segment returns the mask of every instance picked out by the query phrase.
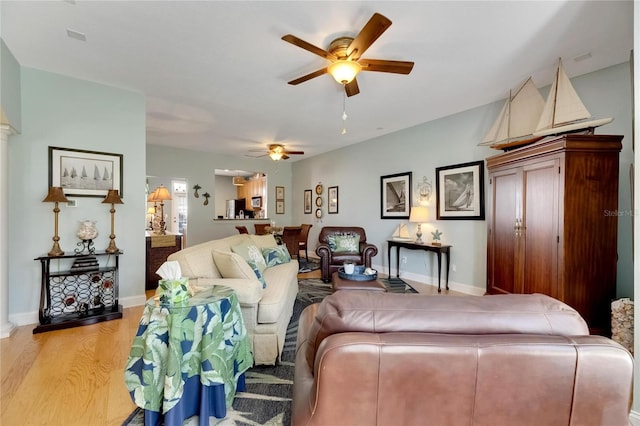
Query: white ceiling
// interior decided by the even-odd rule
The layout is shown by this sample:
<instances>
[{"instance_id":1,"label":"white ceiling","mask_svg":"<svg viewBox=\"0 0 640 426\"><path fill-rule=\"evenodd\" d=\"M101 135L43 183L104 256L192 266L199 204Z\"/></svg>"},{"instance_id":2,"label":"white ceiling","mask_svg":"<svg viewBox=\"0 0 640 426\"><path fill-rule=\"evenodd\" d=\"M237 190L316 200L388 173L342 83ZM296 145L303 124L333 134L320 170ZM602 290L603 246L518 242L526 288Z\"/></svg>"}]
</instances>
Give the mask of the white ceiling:
<instances>
[{"instance_id":1,"label":"white ceiling","mask_svg":"<svg viewBox=\"0 0 640 426\"><path fill-rule=\"evenodd\" d=\"M226 1L0 1L2 38L21 65L142 92L147 98L147 143L234 155L240 155L275 142L296 150L304 150L308 157L502 99L530 75L539 88L548 84L560 56L570 77L627 61L633 46L633 1L597 1ZM355 36L375 11L385 15L394 23L362 57L416 62L410 76L370 72L357 76L361 94L346 99L347 133L342 135L343 88L326 74L297 86L287 85L287 81L326 66L325 60L280 39L288 32L324 49L332 39L342 35ZM67 28L86 34L86 42L67 36ZM579 62L573 59L587 53L592 57Z\"/></svg>"}]
</instances>

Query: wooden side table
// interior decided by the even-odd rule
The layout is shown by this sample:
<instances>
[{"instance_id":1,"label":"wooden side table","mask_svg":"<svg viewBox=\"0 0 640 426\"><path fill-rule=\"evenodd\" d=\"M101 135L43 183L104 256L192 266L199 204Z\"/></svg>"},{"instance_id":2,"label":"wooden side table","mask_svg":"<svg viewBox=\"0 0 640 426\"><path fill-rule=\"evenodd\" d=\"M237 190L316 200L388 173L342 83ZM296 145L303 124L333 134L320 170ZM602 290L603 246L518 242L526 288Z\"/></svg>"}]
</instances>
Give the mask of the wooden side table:
<instances>
[{"instance_id":1,"label":"wooden side table","mask_svg":"<svg viewBox=\"0 0 640 426\"><path fill-rule=\"evenodd\" d=\"M155 272L167 259L169 255L182 249L182 234L176 234L168 233L165 235L155 235L150 232L146 232L146 272L145 276L146 282L145 289L148 290L156 289L160 278Z\"/></svg>"},{"instance_id":2,"label":"wooden side table","mask_svg":"<svg viewBox=\"0 0 640 426\"><path fill-rule=\"evenodd\" d=\"M451 245L443 245L417 244L412 242L388 240L388 260L389 276L391 276L391 251L394 246L396 249L396 265L397 277L399 277L399 272L400 258L399 253L401 247L412 250L422 250L436 253L438 265L438 292L441 292L441 266L442 254L446 254L446 290L449 290L448 283L450 259L450 251Z\"/></svg>"}]
</instances>

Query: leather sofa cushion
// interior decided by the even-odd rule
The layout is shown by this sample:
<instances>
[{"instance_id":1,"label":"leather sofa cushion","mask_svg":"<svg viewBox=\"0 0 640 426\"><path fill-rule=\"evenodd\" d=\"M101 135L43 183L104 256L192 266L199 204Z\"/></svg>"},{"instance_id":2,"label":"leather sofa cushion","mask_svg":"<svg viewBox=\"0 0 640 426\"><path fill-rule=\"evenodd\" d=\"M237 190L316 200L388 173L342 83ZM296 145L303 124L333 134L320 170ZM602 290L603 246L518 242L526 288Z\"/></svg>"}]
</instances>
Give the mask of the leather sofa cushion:
<instances>
[{"instance_id":1,"label":"leather sofa cushion","mask_svg":"<svg viewBox=\"0 0 640 426\"><path fill-rule=\"evenodd\" d=\"M520 295L454 296L438 296L357 291L338 292L325 298L321 303L309 334L306 358L309 365L313 366L318 347L327 336L347 332L364 332L375 333L408 332L454 334L514 334L589 335L587 323L573 308L551 297L539 294Z\"/></svg>"}]
</instances>

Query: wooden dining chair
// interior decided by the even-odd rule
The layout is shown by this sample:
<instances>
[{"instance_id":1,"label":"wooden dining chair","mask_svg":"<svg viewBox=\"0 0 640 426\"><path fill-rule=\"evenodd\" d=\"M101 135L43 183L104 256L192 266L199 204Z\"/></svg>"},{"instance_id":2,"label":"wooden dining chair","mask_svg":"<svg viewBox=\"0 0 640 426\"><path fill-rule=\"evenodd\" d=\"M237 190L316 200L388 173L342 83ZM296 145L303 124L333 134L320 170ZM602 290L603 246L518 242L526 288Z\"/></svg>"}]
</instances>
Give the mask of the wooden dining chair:
<instances>
[{"instance_id":1,"label":"wooden dining chair","mask_svg":"<svg viewBox=\"0 0 640 426\"><path fill-rule=\"evenodd\" d=\"M246 226L236 226L235 228L237 229L240 234L248 234L248 230L247 230Z\"/></svg>"},{"instance_id":2,"label":"wooden dining chair","mask_svg":"<svg viewBox=\"0 0 640 426\"><path fill-rule=\"evenodd\" d=\"M282 241L286 246L291 256L299 259L299 244L300 236L302 231L302 227L298 226L284 226L282 234Z\"/></svg>"},{"instance_id":3,"label":"wooden dining chair","mask_svg":"<svg viewBox=\"0 0 640 426\"><path fill-rule=\"evenodd\" d=\"M255 230L255 234L258 235L265 235L269 233L269 232L265 229L271 225L268 223L256 223L255 225L254 223Z\"/></svg>"},{"instance_id":4,"label":"wooden dining chair","mask_svg":"<svg viewBox=\"0 0 640 426\"><path fill-rule=\"evenodd\" d=\"M304 250L305 252L305 258L307 262L309 261L308 256L308 248L307 244L309 231L310 229L313 225L311 224L302 224L301 227L301 231L298 246L298 254L300 250Z\"/></svg>"}]
</instances>

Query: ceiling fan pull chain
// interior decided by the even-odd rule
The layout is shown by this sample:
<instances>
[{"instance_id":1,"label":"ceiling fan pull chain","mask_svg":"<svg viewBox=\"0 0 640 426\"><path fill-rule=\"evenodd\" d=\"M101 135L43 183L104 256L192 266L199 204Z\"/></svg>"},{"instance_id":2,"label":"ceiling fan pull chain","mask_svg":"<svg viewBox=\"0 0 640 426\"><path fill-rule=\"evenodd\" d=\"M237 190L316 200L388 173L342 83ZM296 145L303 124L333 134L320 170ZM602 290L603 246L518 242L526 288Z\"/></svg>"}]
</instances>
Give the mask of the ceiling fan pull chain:
<instances>
[{"instance_id":1,"label":"ceiling fan pull chain","mask_svg":"<svg viewBox=\"0 0 640 426\"><path fill-rule=\"evenodd\" d=\"M341 134L343 135L347 133L346 126L346 120L348 116L347 117L346 110L346 92L343 91L343 112L342 116L343 124L343 128Z\"/></svg>"}]
</instances>

